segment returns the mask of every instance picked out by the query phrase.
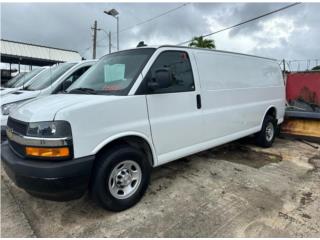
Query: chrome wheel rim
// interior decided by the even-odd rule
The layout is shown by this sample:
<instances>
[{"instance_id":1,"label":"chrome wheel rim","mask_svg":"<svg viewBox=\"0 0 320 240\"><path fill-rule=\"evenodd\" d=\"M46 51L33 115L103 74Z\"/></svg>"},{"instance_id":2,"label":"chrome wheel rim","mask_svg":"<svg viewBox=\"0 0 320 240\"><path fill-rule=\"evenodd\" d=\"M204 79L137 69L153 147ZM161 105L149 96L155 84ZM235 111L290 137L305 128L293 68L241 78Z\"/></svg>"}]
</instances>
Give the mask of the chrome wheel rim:
<instances>
[{"instance_id":1,"label":"chrome wheel rim","mask_svg":"<svg viewBox=\"0 0 320 240\"><path fill-rule=\"evenodd\" d=\"M137 190L141 182L142 176L141 168L140 168L139 164L134 161L130 160L126 160L116 165L116 166L112 171L108 180L108 185L110 192L112 196L118 199L125 199L133 195Z\"/></svg>"},{"instance_id":2,"label":"chrome wheel rim","mask_svg":"<svg viewBox=\"0 0 320 240\"><path fill-rule=\"evenodd\" d=\"M266 139L269 143L273 138L274 134L274 126L270 121L267 125L266 130Z\"/></svg>"}]
</instances>

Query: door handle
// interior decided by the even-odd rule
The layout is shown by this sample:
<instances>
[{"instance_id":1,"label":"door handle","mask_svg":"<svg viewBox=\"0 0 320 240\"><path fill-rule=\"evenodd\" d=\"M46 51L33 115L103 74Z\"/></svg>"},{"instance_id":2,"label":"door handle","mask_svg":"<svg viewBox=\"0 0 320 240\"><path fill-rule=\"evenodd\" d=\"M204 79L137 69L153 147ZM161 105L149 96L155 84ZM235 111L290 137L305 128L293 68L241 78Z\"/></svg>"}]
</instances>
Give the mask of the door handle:
<instances>
[{"instance_id":1,"label":"door handle","mask_svg":"<svg viewBox=\"0 0 320 240\"><path fill-rule=\"evenodd\" d=\"M197 108L200 109L201 109L202 106L201 101L201 95L199 94L196 95L197 104Z\"/></svg>"}]
</instances>

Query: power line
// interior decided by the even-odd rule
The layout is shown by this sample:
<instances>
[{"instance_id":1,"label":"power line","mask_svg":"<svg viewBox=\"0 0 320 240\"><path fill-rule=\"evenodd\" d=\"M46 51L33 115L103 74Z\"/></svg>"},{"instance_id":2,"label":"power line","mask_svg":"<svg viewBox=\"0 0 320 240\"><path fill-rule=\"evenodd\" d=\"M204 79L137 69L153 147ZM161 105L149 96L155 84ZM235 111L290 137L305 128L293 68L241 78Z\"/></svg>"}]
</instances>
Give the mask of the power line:
<instances>
[{"instance_id":1,"label":"power line","mask_svg":"<svg viewBox=\"0 0 320 240\"><path fill-rule=\"evenodd\" d=\"M150 22L161 17L166 15L179 9L191 3L185 3L177 7L171 9L167 11L155 16L150 18L137 23L130 26L128 26L120 30L120 33L131 29L134 27L142 25Z\"/></svg>"},{"instance_id":2,"label":"power line","mask_svg":"<svg viewBox=\"0 0 320 240\"><path fill-rule=\"evenodd\" d=\"M122 29L120 29L119 33L124 32L130 30L134 27L142 25L148 23L161 17L166 15L179 9L191 3L185 3L177 7L167 10L167 11L155 16L150 18L137 23L130 26L128 26ZM103 31L107 34L108 34L105 30ZM114 34L117 32L111 32Z\"/></svg>"},{"instance_id":3,"label":"power line","mask_svg":"<svg viewBox=\"0 0 320 240\"><path fill-rule=\"evenodd\" d=\"M256 20L267 16L284 10L297 5L300 4L301 4L301 2L298 2L291 4L278 9L264 14L254 18L247 20L231 26L227 27L211 33L200 36L204 38L221 32L222 32L239 26ZM178 44L176 45L183 45L192 41L192 39Z\"/></svg>"}]
</instances>

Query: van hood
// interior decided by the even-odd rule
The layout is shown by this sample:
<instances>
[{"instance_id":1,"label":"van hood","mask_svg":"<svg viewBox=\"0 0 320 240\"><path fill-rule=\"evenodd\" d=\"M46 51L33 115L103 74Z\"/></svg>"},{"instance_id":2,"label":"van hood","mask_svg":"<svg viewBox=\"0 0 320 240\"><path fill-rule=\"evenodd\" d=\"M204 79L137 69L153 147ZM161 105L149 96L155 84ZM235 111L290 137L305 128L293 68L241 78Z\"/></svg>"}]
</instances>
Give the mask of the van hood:
<instances>
[{"instance_id":1,"label":"van hood","mask_svg":"<svg viewBox=\"0 0 320 240\"><path fill-rule=\"evenodd\" d=\"M41 91L28 91L18 90L14 89L17 90L9 93L10 94L5 94L3 97L1 94L1 105L5 105L4 104L16 102L31 99L37 97L38 97ZM6 90L1 90L4 91Z\"/></svg>"},{"instance_id":2,"label":"van hood","mask_svg":"<svg viewBox=\"0 0 320 240\"><path fill-rule=\"evenodd\" d=\"M92 104L93 105L97 103L106 102L112 101L119 98L125 98L117 96L97 95L75 94L55 94L53 95L45 96L26 103L14 110L10 115L10 116L14 118L25 122L29 122L50 121L54 120L56 113L60 110L68 108L70 106L74 107L78 105L80 109L83 104L87 106Z\"/></svg>"},{"instance_id":3,"label":"van hood","mask_svg":"<svg viewBox=\"0 0 320 240\"><path fill-rule=\"evenodd\" d=\"M0 88L0 96L2 96L15 91L19 89L17 88Z\"/></svg>"}]
</instances>

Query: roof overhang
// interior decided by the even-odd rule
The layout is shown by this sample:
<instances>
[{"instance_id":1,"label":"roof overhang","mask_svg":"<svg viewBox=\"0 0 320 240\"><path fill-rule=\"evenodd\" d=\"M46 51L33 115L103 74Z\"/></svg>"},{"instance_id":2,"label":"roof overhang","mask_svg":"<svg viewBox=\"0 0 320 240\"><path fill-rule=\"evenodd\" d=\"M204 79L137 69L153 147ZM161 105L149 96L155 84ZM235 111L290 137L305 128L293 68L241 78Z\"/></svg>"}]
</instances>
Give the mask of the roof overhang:
<instances>
[{"instance_id":1,"label":"roof overhang","mask_svg":"<svg viewBox=\"0 0 320 240\"><path fill-rule=\"evenodd\" d=\"M33 65L40 66L51 65L56 63L67 62L76 62L82 60L82 58L78 52L70 50L49 47L38 45L26 43L12 41L6 40L1 39L1 62L9 63L13 63L27 65Z\"/></svg>"}]
</instances>

